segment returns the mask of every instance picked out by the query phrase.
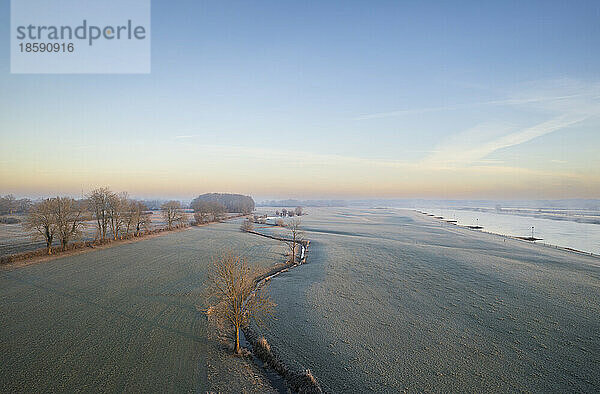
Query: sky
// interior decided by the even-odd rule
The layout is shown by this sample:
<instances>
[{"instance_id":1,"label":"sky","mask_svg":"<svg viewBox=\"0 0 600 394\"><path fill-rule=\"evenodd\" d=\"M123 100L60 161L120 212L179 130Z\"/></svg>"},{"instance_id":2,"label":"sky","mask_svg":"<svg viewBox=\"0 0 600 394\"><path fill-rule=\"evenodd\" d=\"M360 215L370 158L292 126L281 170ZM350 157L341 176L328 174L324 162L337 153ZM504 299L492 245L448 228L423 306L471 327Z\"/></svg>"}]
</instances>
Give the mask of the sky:
<instances>
[{"instance_id":1,"label":"sky","mask_svg":"<svg viewBox=\"0 0 600 394\"><path fill-rule=\"evenodd\" d=\"M55 194L79 195L102 185L140 197L189 198L205 192L237 192L261 198L419 198L451 199L600 198L600 3L596 1L409 2L363 1L294 2L290 1L152 1L152 73L144 75L10 75L10 23L9 0L0 0L0 194L36 196Z\"/></svg>"}]
</instances>

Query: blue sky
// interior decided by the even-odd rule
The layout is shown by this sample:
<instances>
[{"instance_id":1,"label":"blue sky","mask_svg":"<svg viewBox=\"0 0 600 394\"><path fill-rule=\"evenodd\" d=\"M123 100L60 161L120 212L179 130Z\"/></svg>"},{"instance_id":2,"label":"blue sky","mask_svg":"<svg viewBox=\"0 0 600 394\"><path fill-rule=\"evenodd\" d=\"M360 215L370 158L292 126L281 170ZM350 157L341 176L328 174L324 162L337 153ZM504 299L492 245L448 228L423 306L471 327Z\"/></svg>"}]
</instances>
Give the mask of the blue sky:
<instances>
[{"instance_id":1,"label":"blue sky","mask_svg":"<svg viewBox=\"0 0 600 394\"><path fill-rule=\"evenodd\" d=\"M600 3L596 2L335 2L256 2L152 1L152 72L148 75L10 75L9 1L3 0L0 13L0 123L0 191L19 194L72 193L104 184L141 196L189 197L207 191L245 192L260 197L393 197L469 198L551 198L600 196L600 71Z\"/></svg>"}]
</instances>

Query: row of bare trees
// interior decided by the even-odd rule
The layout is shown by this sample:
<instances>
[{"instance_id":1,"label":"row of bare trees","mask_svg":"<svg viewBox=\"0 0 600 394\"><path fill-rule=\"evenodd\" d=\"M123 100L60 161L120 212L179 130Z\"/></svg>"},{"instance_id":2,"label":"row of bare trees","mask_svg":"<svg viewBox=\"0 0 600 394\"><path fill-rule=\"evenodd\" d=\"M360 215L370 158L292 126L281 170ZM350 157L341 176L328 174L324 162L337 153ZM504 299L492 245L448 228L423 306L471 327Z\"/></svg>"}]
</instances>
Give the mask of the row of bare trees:
<instances>
[{"instance_id":1,"label":"row of bare trees","mask_svg":"<svg viewBox=\"0 0 600 394\"><path fill-rule=\"evenodd\" d=\"M205 201L197 200L192 203L192 207L194 211L194 218L196 223L199 224L207 223L221 220L225 217L226 209L224 205L218 202L210 201Z\"/></svg>"},{"instance_id":2,"label":"row of bare trees","mask_svg":"<svg viewBox=\"0 0 600 394\"><path fill-rule=\"evenodd\" d=\"M48 253L52 254L52 244L58 239L63 250L67 248L69 243L79 238L85 226L85 221L92 218L96 226L96 241L104 242L109 237L115 240L125 238L131 235L138 236L149 229L151 212L148 212L146 206L140 201L129 199L127 193L115 193L105 187L93 190L86 199L76 200L70 197L58 197L48 198L34 203L28 211L24 226L33 233L34 237L44 239Z\"/></svg>"},{"instance_id":3,"label":"row of bare trees","mask_svg":"<svg viewBox=\"0 0 600 394\"><path fill-rule=\"evenodd\" d=\"M46 199L34 204L29 210L27 218L24 224L26 228L33 232L35 236L44 239L48 253L51 254L53 241L58 238L63 249L65 249L70 241L80 235L83 228L84 214L85 207L82 201L77 201L69 197L55 197Z\"/></svg>"},{"instance_id":4,"label":"row of bare trees","mask_svg":"<svg viewBox=\"0 0 600 394\"><path fill-rule=\"evenodd\" d=\"M161 212L169 230L173 229L175 227L179 227L184 226L188 224L189 220L188 214L184 210L180 202L173 200L163 203L161 206Z\"/></svg>"},{"instance_id":5,"label":"row of bare trees","mask_svg":"<svg viewBox=\"0 0 600 394\"><path fill-rule=\"evenodd\" d=\"M94 189L88 196L87 203L89 209L93 216L96 226L96 238L101 241L105 241L110 236L114 240L126 238L131 235L138 236L149 229L151 211L147 212L147 208L143 202L130 199L126 192L116 193L106 187Z\"/></svg>"},{"instance_id":6,"label":"row of bare trees","mask_svg":"<svg viewBox=\"0 0 600 394\"><path fill-rule=\"evenodd\" d=\"M49 198L36 202L29 208L24 226L33 233L36 238L40 238L45 241L48 253L51 254L53 242L58 238L63 249L67 248L68 244L79 237L85 227L85 221L93 219L96 229L95 241L104 242L108 239L117 240L139 235L149 231L152 213L142 201L131 199L126 192L117 193L112 191L107 187L96 188L88 194L86 199L76 200L69 197L57 197ZM168 229L187 225L189 219L179 201L169 201L161 204L161 213Z\"/></svg>"}]
</instances>

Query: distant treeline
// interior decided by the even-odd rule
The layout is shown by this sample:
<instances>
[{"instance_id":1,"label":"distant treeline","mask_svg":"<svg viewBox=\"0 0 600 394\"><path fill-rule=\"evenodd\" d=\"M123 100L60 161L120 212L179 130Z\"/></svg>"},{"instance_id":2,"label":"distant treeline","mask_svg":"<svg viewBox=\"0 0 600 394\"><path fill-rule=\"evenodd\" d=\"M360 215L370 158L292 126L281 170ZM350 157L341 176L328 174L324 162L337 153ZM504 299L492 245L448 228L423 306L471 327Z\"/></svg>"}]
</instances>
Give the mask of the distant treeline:
<instances>
[{"instance_id":1,"label":"distant treeline","mask_svg":"<svg viewBox=\"0 0 600 394\"><path fill-rule=\"evenodd\" d=\"M205 205L205 203L217 204L221 206L225 212L232 213L242 213L247 214L252 212L255 208L255 202L251 197L238 194L214 193L208 193L199 196L191 202L191 206L196 212L198 207Z\"/></svg>"},{"instance_id":2,"label":"distant treeline","mask_svg":"<svg viewBox=\"0 0 600 394\"><path fill-rule=\"evenodd\" d=\"M343 200L303 200L290 199L286 200L270 200L264 201L258 204L258 206L283 207L295 207L299 206L308 207L344 207L348 206L347 202Z\"/></svg>"},{"instance_id":3,"label":"distant treeline","mask_svg":"<svg viewBox=\"0 0 600 394\"><path fill-rule=\"evenodd\" d=\"M142 201L149 210L160 210L162 205L167 202L169 201L165 200L142 200Z\"/></svg>"},{"instance_id":4,"label":"distant treeline","mask_svg":"<svg viewBox=\"0 0 600 394\"><path fill-rule=\"evenodd\" d=\"M28 211L32 204L31 200L27 198L17 199L11 194L9 194L4 196L0 196L0 215L8 215L20 213L24 213Z\"/></svg>"}]
</instances>

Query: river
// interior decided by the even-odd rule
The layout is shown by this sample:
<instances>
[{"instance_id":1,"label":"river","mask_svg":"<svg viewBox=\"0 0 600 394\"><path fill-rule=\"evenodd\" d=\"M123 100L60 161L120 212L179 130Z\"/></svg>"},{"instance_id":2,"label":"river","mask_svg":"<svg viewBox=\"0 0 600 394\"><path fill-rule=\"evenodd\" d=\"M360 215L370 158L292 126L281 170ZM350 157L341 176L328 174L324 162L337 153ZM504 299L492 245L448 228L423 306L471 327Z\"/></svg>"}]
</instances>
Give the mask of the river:
<instances>
[{"instance_id":1,"label":"river","mask_svg":"<svg viewBox=\"0 0 600 394\"><path fill-rule=\"evenodd\" d=\"M543 239L535 242L570 248L595 254L600 254L600 225L596 224L581 223L565 220L557 220L498 213L466 210L431 208L422 208L421 211L441 216L446 220L457 220L457 224L466 226L477 225L482 226L484 231L505 235L531 237L533 228L533 237Z\"/></svg>"}]
</instances>

